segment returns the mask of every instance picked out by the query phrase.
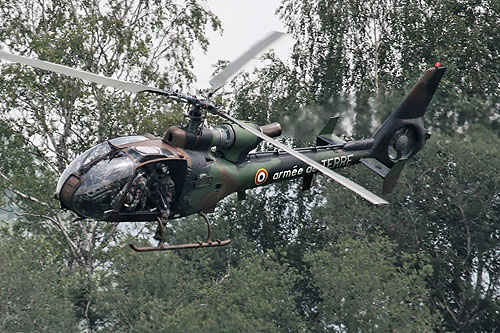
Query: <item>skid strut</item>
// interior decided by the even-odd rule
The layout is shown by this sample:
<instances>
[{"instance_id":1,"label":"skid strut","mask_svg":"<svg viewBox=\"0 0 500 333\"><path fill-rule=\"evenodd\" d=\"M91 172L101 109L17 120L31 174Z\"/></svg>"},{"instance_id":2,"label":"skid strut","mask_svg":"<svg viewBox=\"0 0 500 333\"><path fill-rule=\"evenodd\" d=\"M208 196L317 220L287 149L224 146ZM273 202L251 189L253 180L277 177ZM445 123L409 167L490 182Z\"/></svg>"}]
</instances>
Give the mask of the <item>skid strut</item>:
<instances>
[{"instance_id":1,"label":"skid strut","mask_svg":"<svg viewBox=\"0 0 500 333\"><path fill-rule=\"evenodd\" d=\"M204 242L190 243L186 244L170 245L164 245L164 226L162 218L158 217L158 227L161 240L159 240L158 246L154 247L137 247L133 244L128 244L134 251L139 252L163 251L195 248L212 247L216 247L228 245L231 241L230 239L221 241L220 240L212 241L211 238L212 227L207 215L202 212L197 213L203 217L207 225L207 240Z\"/></svg>"}]
</instances>

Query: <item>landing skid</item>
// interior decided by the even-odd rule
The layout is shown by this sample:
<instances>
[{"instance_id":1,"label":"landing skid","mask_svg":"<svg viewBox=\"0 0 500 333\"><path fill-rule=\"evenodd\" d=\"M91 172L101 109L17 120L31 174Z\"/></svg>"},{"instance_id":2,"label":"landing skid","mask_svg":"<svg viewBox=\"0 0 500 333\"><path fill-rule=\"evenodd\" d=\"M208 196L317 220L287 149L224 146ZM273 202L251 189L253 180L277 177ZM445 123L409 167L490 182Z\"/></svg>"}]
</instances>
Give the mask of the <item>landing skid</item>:
<instances>
[{"instance_id":1,"label":"landing skid","mask_svg":"<svg viewBox=\"0 0 500 333\"><path fill-rule=\"evenodd\" d=\"M159 216L158 221L158 227L161 239L159 241L158 246L154 247L138 247L133 244L128 244L132 249L137 252L143 252L162 251L175 250L195 248L214 247L218 247L228 245L231 241L230 239L221 241L220 240L212 241L211 238L211 233L212 229L211 224L206 214L202 212L199 212L199 215L203 217L207 225L207 240L204 242L190 243L186 244L170 245L164 245L164 226L163 221Z\"/></svg>"}]
</instances>

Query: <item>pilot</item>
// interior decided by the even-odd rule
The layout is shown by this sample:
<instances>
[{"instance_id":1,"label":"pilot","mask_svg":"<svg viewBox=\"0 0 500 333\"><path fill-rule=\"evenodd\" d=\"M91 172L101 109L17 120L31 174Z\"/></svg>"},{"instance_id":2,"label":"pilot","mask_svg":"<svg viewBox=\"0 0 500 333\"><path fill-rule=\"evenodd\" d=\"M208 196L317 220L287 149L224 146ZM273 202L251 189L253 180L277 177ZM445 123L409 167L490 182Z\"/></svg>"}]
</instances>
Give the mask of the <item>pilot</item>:
<instances>
[{"instance_id":1,"label":"pilot","mask_svg":"<svg viewBox=\"0 0 500 333\"><path fill-rule=\"evenodd\" d=\"M175 188L175 184L170 175L168 167L164 164L160 163L155 170L151 173L151 184L150 188L152 188L154 193L153 198L157 207L160 211L161 214L160 217L163 221L167 221L170 215L170 206L173 199ZM160 226L158 226L153 238L160 241L161 240Z\"/></svg>"},{"instance_id":2,"label":"pilot","mask_svg":"<svg viewBox=\"0 0 500 333\"><path fill-rule=\"evenodd\" d=\"M137 210L141 210L145 208L147 197L147 192L146 185L147 181L143 173L139 173L133 181L129 190L123 206L127 212L133 212Z\"/></svg>"}]
</instances>

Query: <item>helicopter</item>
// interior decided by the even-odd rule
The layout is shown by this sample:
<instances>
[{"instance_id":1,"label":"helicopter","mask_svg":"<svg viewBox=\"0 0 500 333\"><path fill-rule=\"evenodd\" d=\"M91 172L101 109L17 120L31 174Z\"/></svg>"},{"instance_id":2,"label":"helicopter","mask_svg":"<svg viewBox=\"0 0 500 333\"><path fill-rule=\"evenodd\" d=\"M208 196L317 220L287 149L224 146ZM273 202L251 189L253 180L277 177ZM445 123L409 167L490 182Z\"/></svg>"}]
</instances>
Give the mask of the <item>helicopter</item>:
<instances>
[{"instance_id":1,"label":"helicopter","mask_svg":"<svg viewBox=\"0 0 500 333\"><path fill-rule=\"evenodd\" d=\"M111 78L52 63L0 51L0 59L30 66L134 93L150 93L162 95L167 99L187 104L187 124L169 127L162 138L149 134L120 137L105 141L84 152L69 164L58 180L55 196L61 203L61 208L70 210L80 217L112 222L137 222L156 221L158 225L154 238L159 241L157 246L141 247L129 244L134 251L142 252L225 246L232 240L211 240L212 227L207 214L213 212L218 202L236 192L239 200L244 200L246 190L302 177L302 191L310 189L314 174L322 173L375 205L386 205L387 201L333 170L362 163L383 179L382 194L391 193L406 162L424 147L431 134L424 127L423 117L446 69L438 62L424 73L400 104L371 137L360 140L347 140L334 134L339 117L331 117L320 131L313 146L293 149L274 139L283 133L280 123L259 125L237 119L210 101L210 97L241 69L248 62L283 36L281 32L272 32L210 80L211 88L207 96L199 97L174 90L161 89ZM207 224L207 241L186 244L166 245L164 233L166 223L170 220L199 214ZM214 127L205 127L203 122L208 114L219 116L224 122ZM264 152L252 152L262 140L273 145L277 150Z\"/></svg>"}]
</instances>

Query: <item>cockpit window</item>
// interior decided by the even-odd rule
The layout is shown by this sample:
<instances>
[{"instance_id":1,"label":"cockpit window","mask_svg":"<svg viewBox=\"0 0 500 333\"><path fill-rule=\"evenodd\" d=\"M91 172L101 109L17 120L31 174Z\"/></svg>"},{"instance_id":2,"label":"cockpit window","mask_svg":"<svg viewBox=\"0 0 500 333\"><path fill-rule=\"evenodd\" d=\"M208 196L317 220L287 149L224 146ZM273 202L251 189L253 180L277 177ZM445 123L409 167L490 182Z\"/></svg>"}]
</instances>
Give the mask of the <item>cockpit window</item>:
<instances>
[{"instance_id":1,"label":"cockpit window","mask_svg":"<svg viewBox=\"0 0 500 333\"><path fill-rule=\"evenodd\" d=\"M174 194L175 186L171 173L173 169L165 157L160 162L148 163L139 163L144 159L152 156L157 158L173 155L169 150L140 143L151 139L143 136L131 136L113 139L97 145L91 148L76 158L62 174L57 186L57 193L64 192L67 198L63 205L77 213L78 215L101 220L114 213L119 212L133 213L137 210L142 210L150 212L157 211L162 214L169 215L169 206ZM73 174L77 175L71 179L77 179L71 192L67 189L72 186L68 179ZM123 146L133 145L127 149Z\"/></svg>"},{"instance_id":2,"label":"cockpit window","mask_svg":"<svg viewBox=\"0 0 500 333\"><path fill-rule=\"evenodd\" d=\"M89 149L77 157L66 169L63 173L60 178L56 189L56 193L59 193L64 183L70 175L74 173L82 167L102 156L110 152L112 147L106 142L104 142ZM108 140L113 145L118 146L134 142L138 142L148 140L145 136L126 136Z\"/></svg>"},{"instance_id":3,"label":"cockpit window","mask_svg":"<svg viewBox=\"0 0 500 333\"><path fill-rule=\"evenodd\" d=\"M85 163L87 163L95 158L99 154L104 154L110 151L111 149L107 143L103 143L89 149L80 155L74 160L70 163L61 176L57 184L56 193L59 193L63 185L69 176L74 173Z\"/></svg>"},{"instance_id":4,"label":"cockpit window","mask_svg":"<svg viewBox=\"0 0 500 333\"><path fill-rule=\"evenodd\" d=\"M134 148L130 148L127 152L128 155L136 162L143 158L143 155L136 151Z\"/></svg>"},{"instance_id":5,"label":"cockpit window","mask_svg":"<svg viewBox=\"0 0 500 333\"><path fill-rule=\"evenodd\" d=\"M98 162L89 169L83 178L82 182L74 194L73 199L73 207L82 215L98 219L102 219L105 211L112 209L112 201L120 191L131 179L134 174L134 165L131 159L126 156L122 156L111 159L105 159Z\"/></svg>"},{"instance_id":6,"label":"cockpit window","mask_svg":"<svg viewBox=\"0 0 500 333\"><path fill-rule=\"evenodd\" d=\"M85 167L86 165L107 154L111 151L111 148L107 142L105 142L96 146L89 150L88 154L86 155L81 164L82 167Z\"/></svg>"}]
</instances>

